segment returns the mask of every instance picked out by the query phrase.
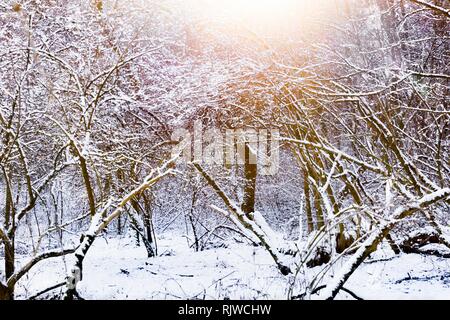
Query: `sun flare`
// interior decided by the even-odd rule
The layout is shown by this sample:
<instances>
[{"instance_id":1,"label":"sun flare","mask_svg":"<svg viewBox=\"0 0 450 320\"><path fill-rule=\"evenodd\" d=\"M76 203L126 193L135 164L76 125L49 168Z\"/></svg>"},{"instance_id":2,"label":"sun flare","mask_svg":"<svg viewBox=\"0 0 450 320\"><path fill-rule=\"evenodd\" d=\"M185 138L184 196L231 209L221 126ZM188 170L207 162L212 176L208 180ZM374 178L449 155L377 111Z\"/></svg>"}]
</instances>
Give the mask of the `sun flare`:
<instances>
[{"instance_id":1,"label":"sun flare","mask_svg":"<svg viewBox=\"0 0 450 320\"><path fill-rule=\"evenodd\" d=\"M292 31L293 28L304 27L310 20L326 16L326 14L333 6L334 1L324 0L228 0L224 1L216 0L197 0L197 6L211 21L218 22L222 22L229 26L240 25L250 29L261 31L265 33L277 33L284 32L288 29Z\"/></svg>"},{"instance_id":2,"label":"sun flare","mask_svg":"<svg viewBox=\"0 0 450 320\"><path fill-rule=\"evenodd\" d=\"M230 0L224 1L210 0L206 0L208 6L213 10L220 11L223 15L227 15L239 19L243 19L258 20L262 21L275 18L275 17L286 16L292 11L299 2L304 2L304 0L297 1L295 0Z\"/></svg>"},{"instance_id":3,"label":"sun flare","mask_svg":"<svg viewBox=\"0 0 450 320\"><path fill-rule=\"evenodd\" d=\"M225 10L231 11L235 14L251 14L256 16L261 15L270 15L280 13L285 13L292 9L298 1L290 0L229 0L221 4L221 3L217 1L213 1L219 6L223 6Z\"/></svg>"}]
</instances>

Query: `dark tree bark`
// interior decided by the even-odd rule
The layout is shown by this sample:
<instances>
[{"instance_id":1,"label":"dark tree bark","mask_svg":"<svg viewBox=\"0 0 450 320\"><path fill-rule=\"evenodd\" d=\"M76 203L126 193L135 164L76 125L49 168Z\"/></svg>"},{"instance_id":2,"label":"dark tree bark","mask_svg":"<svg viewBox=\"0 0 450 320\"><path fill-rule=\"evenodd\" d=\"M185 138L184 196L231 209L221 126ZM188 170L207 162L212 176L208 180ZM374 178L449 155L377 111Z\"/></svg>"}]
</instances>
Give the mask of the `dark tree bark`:
<instances>
[{"instance_id":1,"label":"dark tree bark","mask_svg":"<svg viewBox=\"0 0 450 320\"><path fill-rule=\"evenodd\" d=\"M255 211L255 200L257 172L256 154L255 156L246 142L245 147L245 158L244 173L245 177L243 202L241 208L242 211L252 220L251 214Z\"/></svg>"},{"instance_id":2,"label":"dark tree bark","mask_svg":"<svg viewBox=\"0 0 450 320\"><path fill-rule=\"evenodd\" d=\"M4 285L0 282L0 301L5 300L12 300L14 299L14 295L12 291L6 286Z\"/></svg>"}]
</instances>

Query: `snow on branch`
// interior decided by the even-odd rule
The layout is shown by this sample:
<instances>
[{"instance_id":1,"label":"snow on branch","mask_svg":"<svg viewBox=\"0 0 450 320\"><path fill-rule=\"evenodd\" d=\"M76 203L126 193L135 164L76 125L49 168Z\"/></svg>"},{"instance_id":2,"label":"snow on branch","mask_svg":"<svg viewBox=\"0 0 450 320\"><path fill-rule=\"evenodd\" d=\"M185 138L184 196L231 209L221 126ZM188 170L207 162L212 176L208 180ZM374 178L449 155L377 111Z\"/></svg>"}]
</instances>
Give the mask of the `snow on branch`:
<instances>
[{"instance_id":1,"label":"snow on branch","mask_svg":"<svg viewBox=\"0 0 450 320\"><path fill-rule=\"evenodd\" d=\"M6 282L8 287L13 287L26 273L38 263L43 260L62 256L76 252L75 251L75 249L64 249L62 250L57 250L45 252L34 257L29 261L21 268L12 275Z\"/></svg>"},{"instance_id":2,"label":"snow on branch","mask_svg":"<svg viewBox=\"0 0 450 320\"><path fill-rule=\"evenodd\" d=\"M94 215L89 228L82 238L81 244L74 253L75 257L75 261L74 265L70 270L66 280L66 291L64 299L68 300L72 300L74 296L78 296L76 289L77 283L82 280L82 263L88 251L99 234L115 219L122 213L128 203L144 191L150 188L163 178L169 175L176 174L173 168L177 157L174 157L158 169L154 170L144 179L143 183L123 197L115 206L114 210L108 216L107 213L113 205L113 201L110 199L105 206Z\"/></svg>"},{"instance_id":3,"label":"snow on branch","mask_svg":"<svg viewBox=\"0 0 450 320\"><path fill-rule=\"evenodd\" d=\"M285 260L278 250L280 246L276 243L276 239L260 213L253 213L253 219L250 219L233 200L229 198L226 194L216 182L198 163L194 163L194 167L198 170L208 183L214 190L219 197L223 200L227 207L236 219L232 219L236 224L236 220L246 229L251 231L259 240L272 257L281 273L284 275L288 275L292 272Z\"/></svg>"},{"instance_id":4,"label":"snow on branch","mask_svg":"<svg viewBox=\"0 0 450 320\"><path fill-rule=\"evenodd\" d=\"M0 226L0 239L4 242L8 242L9 240L9 238L6 231Z\"/></svg>"},{"instance_id":5,"label":"snow on branch","mask_svg":"<svg viewBox=\"0 0 450 320\"><path fill-rule=\"evenodd\" d=\"M370 254L375 251L378 246L389 233L397 224L399 221L412 215L418 211L424 209L433 204L443 200L447 200L450 196L450 188L445 188L427 195L409 205L399 207L394 211L392 219L380 225L378 229L367 239L364 242L353 256L348 260L337 274L320 295L321 299L334 299L343 286L353 273Z\"/></svg>"},{"instance_id":6,"label":"snow on branch","mask_svg":"<svg viewBox=\"0 0 450 320\"><path fill-rule=\"evenodd\" d=\"M425 1L419 0L410 0L410 1L415 3L426 7L432 10L437 13L442 14L448 18L450 18L450 10Z\"/></svg>"},{"instance_id":7,"label":"snow on branch","mask_svg":"<svg viewBox=\"0 0 450 320\"><path fill-rule=\"evenodd\" d=\"M384 174L384 170L382 168L374 166L364 161L360 160L355 157L348 154L340 150L327 146L323 144L314 143L309 141L289 138L283 138L280 140L284 141L298 144L303 145L307 147L312 147L323 151L329 154L335 155L341 158L354 163L366 169L380 174Z\"/></svg>"}]
</instances>

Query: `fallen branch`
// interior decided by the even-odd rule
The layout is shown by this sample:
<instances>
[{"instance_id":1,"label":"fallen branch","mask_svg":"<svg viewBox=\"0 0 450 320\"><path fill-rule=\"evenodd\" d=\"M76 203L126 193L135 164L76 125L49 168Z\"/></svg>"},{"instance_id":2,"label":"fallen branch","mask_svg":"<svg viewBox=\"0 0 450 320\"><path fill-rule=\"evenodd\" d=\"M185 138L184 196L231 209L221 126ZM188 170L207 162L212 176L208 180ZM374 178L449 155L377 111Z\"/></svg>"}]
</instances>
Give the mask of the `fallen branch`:
<instances>
[{"instance_id":1,"label":"fallen branch","mask_svg":"<svg viewBox=\"0 0 450 320\"><path fill-rule=\"evenodd\" d=\"M34 300L38 297L48 292L63 286L67 283L64 281L41 291L29 298L29 300Z\"/></svg>"},{"instance_id":2,"label":"fallen branch","mask_svg":"<svg viewBox=\"0 0 450 320\"><path fill-rule=\"evenodd\" d=\"M342 287L341 290L348 293L349 294L355 299L358 300L365 300L363 299L350 290L344 287ZM302 293L302 294L292 297L291 300L301 300L305 298L306 294L307 293ZM321 290L327 287L326 286L325 284L314 289L311 293L311 294L315 294L319 292Z\"/></svg>"}]
</instances>

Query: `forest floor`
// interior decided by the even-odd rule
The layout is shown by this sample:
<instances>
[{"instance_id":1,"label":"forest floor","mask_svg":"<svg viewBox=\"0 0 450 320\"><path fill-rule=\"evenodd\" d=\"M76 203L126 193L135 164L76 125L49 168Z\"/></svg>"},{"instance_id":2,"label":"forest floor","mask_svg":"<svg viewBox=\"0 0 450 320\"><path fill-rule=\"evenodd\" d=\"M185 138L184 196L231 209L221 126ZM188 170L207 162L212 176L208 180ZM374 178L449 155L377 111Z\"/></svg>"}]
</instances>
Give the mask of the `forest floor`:
<instances>
[{"instance_id":1,"label":"forest floor","mask_svg":"<svg viewBox=\"0 0 450 320\"><path fill-rule=\"evenodd\" d=\"M286 299L288 295L289 280L281 275L274 266L270 257L263 249L243 244L231 243L223 247L197 252L188 249L186 239L180 236L166 236L159 239L159 256L155 258L147 258L144 246L137 246L134 239L128 237L107 239L99 237L89 252L84 263L83 280L79 285L79 294L86 299L275 299ZM450 299L450 259L414 254L394 255L387 249L379 251L358 269L345 286L363 299ZM16 290L16 299L23 299L64 280L71 257L50 259L42 262L29 272L19 283ZM337 299L352 299L347 293L340 293ZM307 277L312 277L321 267L315 267ZM48 298L53 294L58 293L58 289L50 294L39 297ZM337 271L342 262L338 262L333 269Z\"/></svg>"}]
</instances>

